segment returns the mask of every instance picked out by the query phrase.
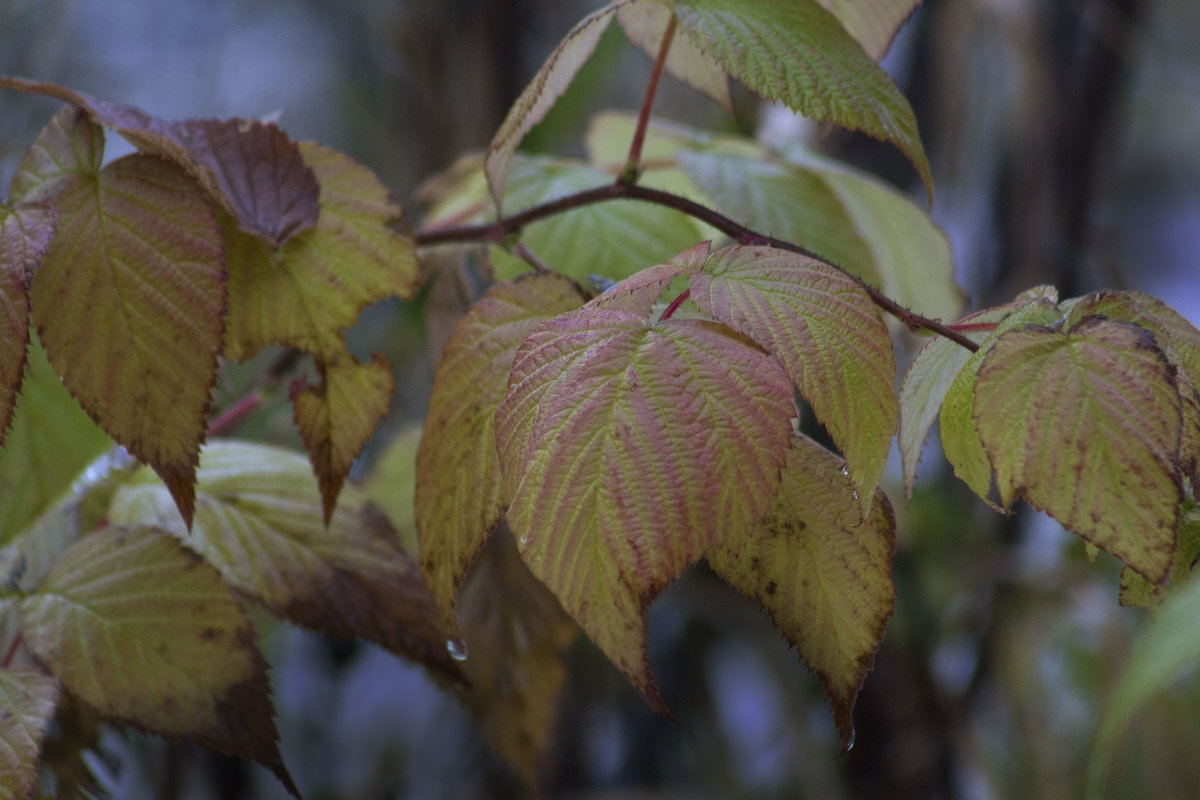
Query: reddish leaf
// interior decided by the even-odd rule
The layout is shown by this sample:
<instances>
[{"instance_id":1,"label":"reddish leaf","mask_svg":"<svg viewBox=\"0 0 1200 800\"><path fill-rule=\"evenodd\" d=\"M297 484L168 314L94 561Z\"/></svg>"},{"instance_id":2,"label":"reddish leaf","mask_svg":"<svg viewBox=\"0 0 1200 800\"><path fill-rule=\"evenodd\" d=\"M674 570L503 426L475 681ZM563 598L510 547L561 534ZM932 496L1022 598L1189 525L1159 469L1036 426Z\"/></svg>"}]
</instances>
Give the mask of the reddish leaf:
<instances>
[{"instance_id":1,"label":"reddish leaf","mask_svg":"<svg viewBox=\"0 0 1200 800\"><path fill-rule=\"evenodd\" d=\"M0 77L0 87L53 96L85 111L94 122L112 128L144 152L169 158L189 172L225 210L235 217L241 230L262 237L278 247L296 233L314 227L318 214L318 182L295 143L274 124L242 119L165 122L136 108L107 103L59 85Z\"/></svg>"},{"instance_id":2,"label":"reddish leaf","mask_svg":"<svg viewBox=\"0 0 1200 800\"><path fill-rule=\"evenodd\" d=\"M545 322L524 342L515 359L506 396L496 414L496 439L509 507L507 517L527 565L654 708L663 708L645 660L645 613L653 598L716 540L752 526L771 504L787 448L788 422L793 413L791 386L779 363L725 327L706 321L671 319L652 326L636 315L608 309L585 309Z\"/></svg>"},{"instance_id":3,"label":"reddish leaf","mask_svg":"<svg viewBox=\"0 0 1200 800\"><path fill-rule=\"evenodd\" d=\"M794 437L773 510L750 535L734 535L709 551L708 562L731 585L760 602L824 685L844 747L853 744L852 708L883 636L885 622L892 612L895 589L890 577L891 561L895 546L895 520L888 498L877 489L869 516L863 521L852 480L843 472L843 461L805 437Z\"/></svg>"},{"instance_id":4,"label":"reddish leaf","mask_svg":"<svg viewBox=\"0 0 1200 800\"><path fill-rule=\"evenodd\" d=\"M692 280L692 298L701 309L750 338L781 360L789 376L844 453L858 492L869 503L883 468L898 419L898 404L894 390L895 368L890 336L878 310L861 286L833 268L809 258L772 248L734 246L718 251Z\"/></svg>"},{"instance_id":5,"label":"reddish leaf","mask_svg":"<svg viewBox=\"0 0 1200 800\"><path fill-rule=\"evenodd\" d=\"M417 459L415 500L422 569L449 629L456 627L453 612L456 595L470 562L500 518L503 503L495 443L494 420L496 409L504 396L513 359L518 347L537 326L554 315L577 308L586 297L576 283L553 273L529 275L515 281L494 285L462 318L446 346L436 374Z\"/></svg>"},{"instance_id":6,"label":"reddish leaf","mask_svg":"<svg viewBox=\"0 0 1200 800\"><path fill-rule=\"evenodd\" d=\"M23 377L29 338L29 287L32 277L50 244L56 228L56 215L52 208L35 206L10 207L0 204L0 444L4 440L12 421L16 395Z\"/></svg>"},{"instance_id":7,"label":"reddish leaf","mask_svg":"<svg viewBox=\"0 0 1200 800\"><path fill-rule=\"evenodd\" d=\"M347 351L342 358L331 362L317 362L322 382L314 387L302 381L292 386L291 400L294 404L295 418L302 440L311 457L314 470L320 485L326 524L330 520L342 485L356 458L377 424L386 415L394 385L389 364L384 357L376 354L368 364L361 364Z\"/></svg>"},{"instance_id":8,"label":"reddish leaf","mask_svg":"<svg viewBox=\"0 0 1200 800\"><path fill-rule=\"evenodd\" d=\"M1007 506L1020 496L1090 542L1115 555L1152 582L1162 583L1170 568L1183 489L1178 460L1181 406L1173 368L1148 331L1128 323L1091 316L1070 329L1058 330L1032 325L1009 331L998 338L980 366L974 401L974 422L995 473L1002 502Z\"/></svg>"},{"instance_id":9,"label":"reddish leaf","mask_svg":"<svg viewBox=\"0 0 1200 800\"><path fill-rule=\"evenodd\" d=\"M9 669L0 669L0 797L4 800L22 800L31 796L37 784L38 766L44 732L51 721L57 704L60 686L56 679L32 668Z\"/></svg>"},{"instance_id":10,"label":"reddish leaf","mask_svg":"<svg viewBox=\"0 0 1200 800\"><path fill-rule=\"evenodd\" d=\"M112 436L139 459L152 465L171 489L185 520L192 516L194 474L223 327L225 269L220 231L206 196L182 169L161 159L136 153L89 174L83 159L59 180L51 201L58 215L58 232L46 252L31 287L32 314L52 364L84 408ZM46 129L34 151L53 153L79 148L79 143L94 141L95 127L79 119L69 130L53 124Z\"/></svg>"},{"instance_id":11,"label":"reddish leaf","mask_svg":"<svg viewBox=\"0 0 1200 800\"><path fill-rule=\"evenodd\" d=\"M711 242L704 242L683 252L668 262L642 270L614 285L588 303L588 308L605 308L624 311L642 317L648 316L656 303L673 280L679 276L700 272L709 257Z\"/></svg>"}]
</instances>

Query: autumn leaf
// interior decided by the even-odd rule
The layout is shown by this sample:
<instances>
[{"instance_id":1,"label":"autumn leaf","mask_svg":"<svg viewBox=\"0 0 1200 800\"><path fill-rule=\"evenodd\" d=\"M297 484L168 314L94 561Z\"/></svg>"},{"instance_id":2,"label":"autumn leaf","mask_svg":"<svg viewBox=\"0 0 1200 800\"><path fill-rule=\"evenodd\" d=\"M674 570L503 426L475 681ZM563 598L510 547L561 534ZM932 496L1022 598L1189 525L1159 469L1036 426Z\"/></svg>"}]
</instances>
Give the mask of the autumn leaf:
<instances>
[{"instance_id":1,"label":"autumn leaf","mask_svg":"<svg viewBox=\"0 0 1200 800\"><path fill-rule=\"evenodd\" d=\"M882 491L876 490L869 515L863 520L852 480L842 472L843 461L805 437L794 436L773 509L750 534L734 534L708 551L708 562L725 581L761 604L824 685L844 747L853 744L852 708L882 638L886 619L891 615L895 590L890 575L895 542L895 522L890 503Z\"/></svg>"},{"instance_id":2,"label":"autumn leaf","mask_svg":"<svg viewBox=\"0 0 1200 800\"><path fill-rule=\"evenodd\" d=\"M109 521L119 525L149 524L166 530L217 568L227 584L284 618L339 639L363 638L423 665L452 682L461 678L445 647L446 636L434 622L434 606L415 563L401 551L394 531L357 490L347 489L328 526L322 520L322 499L303 455L250 443L219 441L205 446L197 476L197 511L191 534L173 518L164 488L145 473L118 491L109 510Z\"/></svg>"},{"instance_id":3,"label":"autumn leaf","mask_svg":"<svg viewBox=\"0 0 1200 800\"><path fill-rule=\"evenodd\" d=\"M715 318L753 340L782 362L787 374L844 453L859 496L869 499L879 479L897 423L898 409L894 388L895 367L890 337L877 308L859 284L829 266L806 257L773 248L733 246L717 252L692 279L692 299Z\"/></svg>"},{"instance_id":4,"label":"autumn leaf","mask_svg":"<svg viewBox=\"0 0 1200 800\"><path fill-rule=\"evenodd\" d=\"M1122 569L1120 581L1119 602L1121 606L1142 606L1157 610L1168 598L1177 593L1191 581L1195 566L1200 560L1200 506L1193 500L1185 500L1179 516L1179 522L1176 532L1176 545L1171 568L1169 585L1152 583L1127 565Z\"/></svg>"},{"instance_id":5,"label":"autumn leaf","mask_svg":"<svg viewBox=\"0 0 1200 800\"><path fill-rule=\"evenodd\" d=\"M645 613L652 599L717 539L753 525L768 508L778 483L793 409L791 384L778 362L725 327L706 321L670 319L651 326L643 317L612 309L588 309L559 316L541 325L522 345L515 358L507 393L496 414L496 438L508 507L507 517L527 565L654 708L663 708L645 659Z\"/></svg>"},{"instance_id":6,"label":"autumn leaf","mask_svg":"<svg viewBox=\"0 0 1200 800\"><path fill-rule=\"evenodd\" d=\"M973 415L981 442L994 470L1002 504L1008 506L1020 496L1083 538L1114 555L1151 582L1160 583L1167 577L1175 547L1175 534L1183 493L1178 459L1181 402L1172 367L1147 330L1129 323L1090 316L1073 326L1058 330L1030 324L1001 335L985 355L975 388Z\"/></svg>"},{"instance_id":7,"label":"autumn leaf","mask_svg":"<svg viewBox=\"0 0 1200 800\"><path fill-rule=\"evenodd\" d=\"M494 286L464 315L447 344L436 373L417 458L415 508L423 572L449 630L456 626L452 609L468 565L499 520L504 504L495 444L494 416L507 388L509 372L518 347L536 327L551 317L577 308L587 298L578 285L561 275L535 274Z\"/></svg>"},{"instance_id":8,"label":"autumn leaf","mask_svg":"<svg viewBox=\"0 0 1200 800\"><path fill-rule=\"evenodd\" d=\"M56 214L52 208L35 206L8 206L0 202L0 444L4 441L12 421L17 391L23 378L29 335L29 303L28 290L32 277L46 252L56 229Z\"/></svg>"},{"instance_id":9,"label":"autumn leaf","mask_svg":"<svg viewBox=\"0 0 1200 800\"><path fill-rule=\"evenodd\" d=\"M141 460L152 465L170 487L184 519L191 518L195 462L203 437L223 325L225 271L220 232L207 197L182 169L159 158L137 154L117 160L97 172L92 158L97 128L70 109L45 130L21 169L25 175L36 175L40 153L73 152L87 155L71 165L54 162L56 191L49 201L58 214L58 229L34 277L31 290L32 315L52 364L70 391L106 431Z\"/></svg>"},{"instance_id":10,"label":"autumn leaf","mask_svg":"<svg viewBox=\"0 0 1200 800\"><path fill-rule=\"evenodd\" d=\"M932 179L911 106L886 73L847 32L838 19L813 0L793 0L783 3L772 0L674 0L672 7L678 19L679 33L749 88L812 119L863 132L896 146L907 156L922 179L932 200Z\"/></svg>"},{"instance_id":11,"label":"autumn leaf","mask_svg":"<svg viewBox=\"0 0 1200 800\"><path fill-rule=\"evenodd\" d=\"M60 688L58 680L37 670L26 668L0 668L0 800L23 800L31 796L37 784L38 766L43 736L54 714Z\"/></svg>"},{"instance_id":12,"label":"autumn leaf","mask_svg":"<svg viewBox=\"0 0 1200 800\"><path fill-rule=\"evenodd\" d=\"M86 536L66 551L38 591L22 600L25 643L70 692L110 720L161 735L180 738L260 763L273 771L293 796L299 796L280 758L264 662L258 650L254 629L216 570L164 532L148 527L107 528Z\"/></svg>"},{"instance_id":13,"label":"autumn leaf","mask_svg":"<svg viewBox=\"0 0 1200 800\"><path fill-rule=\"evenodd\" d=\"M113 129L145 153L169 159L184 169L235 219L242 230L278 246L298 232L312 228L318 218L318 182L295 143L274 124L242 119L164 121L135 108L105 102L56 84L0 77L0 87L55 97L83 111L93 122Z\"/></svg>"},{"instance_id":14,"label":"autumn leaf","mask_svg":"<svg viewBox=\"0 0 1200 800\"><path fill-rule=\"evenodd\" d=\"M520 559L511 531L502 523L474 559L460 593L458 608L464 648L460 665L468 683L458 690L467 706L481 721L484 735L498 755L514 767L529 786L535 786L557 714L560 693L566 678L564 651L579 630L550 591L534 577Z\"/></svg>"},{"instance_id":15,"label":"autumn leaf","mask_svg":"<svg viewBox=\"0 0 1200 800\"><path fill-rule=\"evenodd\" d=\"M698 273L703 269L709 257L711 245L708 241L688 249L665 263L641 270L632 276L611 286L600 295L588 302L586 308L604 308L624 311L639 316L648 317L657 301L677 277Z\"/></svg>"}]
</instances>

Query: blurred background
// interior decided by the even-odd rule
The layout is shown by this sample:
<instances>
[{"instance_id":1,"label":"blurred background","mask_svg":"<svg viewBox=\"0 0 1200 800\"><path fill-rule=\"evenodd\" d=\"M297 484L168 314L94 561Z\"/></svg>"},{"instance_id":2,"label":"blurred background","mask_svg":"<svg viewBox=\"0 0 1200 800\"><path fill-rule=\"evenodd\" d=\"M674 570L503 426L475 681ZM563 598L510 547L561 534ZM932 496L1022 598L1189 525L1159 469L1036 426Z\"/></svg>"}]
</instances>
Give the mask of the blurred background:
<instances>
[{"instance_id":1,"label":"blurred background","mask_svg":"<svg viewBox=\"0 0 1200 800\"><path fill-rule=\"evenodd\" d=\"M1104 555L1090 566L1079 541L1027 507L1007 518L990 511L950 474L935 444L924 459L916 492L906 504L896 468L885 487L898 509L897 608L856 709L857 745L843 756L822 692L762 613L699 566L665 592L651 611L650 662L676 721L654 716L590 644L578 640L568 651L568 679L542 781L543 796L571 798L1077 798L1097 721L1146 614L1117 606L1118 564ZM975 308L1004 302L1030 285L1053 283L1065 298L1103 287L1147 290L1200 324L1200 3L1190 0L927 0L902 30L884 64L912 100L935 172L935 217L953 242L960 282ZM372 168L405 203L419 183L489 141L508 106L570 25L599 4L571 0L0 0L0 73L56 82L168 118L276 116L293 138L320 140ZM370 646L332 643L289 627L265 629L285 761L308 800L524 797L520 784L489 750L469 713L416 669ZM275 779L253 767L182 746L105 728L90 764L119 798L282 798ZM1200 792L1200 683L1192 675L1137 714L1110 770L1109 797L1195 798ZM434 369L428 295L369 308L354 334L355 348L385 351L397 372L398 396L376 442L389 442L420 423ZM650 64L613 26L567 96L525 144L530 149L578 155L587 116L598 109L637 109ZM655 110L659 116L706 128L751 134L772 117L748 95L738 93L735 117L667 78ZM916 193L911 169L895 151L859 136L796 125L794 135ZM0 97L0 187L4 185L58 102L4 92ZM252 435L295 444L282 402L255 415ZM226 376L231 395L261 363Z\"/></svg>"}]
</instances>

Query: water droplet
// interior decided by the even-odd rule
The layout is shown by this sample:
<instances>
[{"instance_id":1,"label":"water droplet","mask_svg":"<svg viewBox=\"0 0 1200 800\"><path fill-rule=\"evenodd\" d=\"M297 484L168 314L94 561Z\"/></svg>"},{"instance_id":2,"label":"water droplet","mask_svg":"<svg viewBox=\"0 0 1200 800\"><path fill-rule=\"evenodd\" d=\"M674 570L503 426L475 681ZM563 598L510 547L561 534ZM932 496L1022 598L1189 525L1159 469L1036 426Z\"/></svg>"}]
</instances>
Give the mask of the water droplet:
<instances>
[{"instance_id":1,"label":"water droplet","mask_svg":"<svg viewBox=\"0 0 1200 800\"><path fill-rule=\"evenodd\" d=\"M849 738L846 742L843 750L843 754L847 753L853 749L855 744L856 735L856 731L852 727Z\"/></svg>"},{"instance_id":2,"label":"water droplet","mask_svg":"<svg viewBox=\"0 0 1200 800\"><path fill-rule=\"evenodd\" d=\"M519 537L519 546L525 546L528 541L528 535L523 535Z\"/></svg>"},{"instance_id":3,"label":"water droplet","mask_svg":"<svg viewBox=\"0 0 1200 800\"><path fill-rule=\"evenodd\" d=\"M466 643L462 640L458 638L452 638L447 640L446 644L446 648L451 657L457 661L465 661L468 656L468 649Z\"/></svg>"},{"instance_id":4,"label":"water droplet","mask_svg":"<svg viewBox=\"0 0 1200 800\"><path fill-rule=\"evenodd\" d=\"M858 493L857 490L853 490L852 493L853 499L858 502L860 498Z\"/></svg>"},{"instance_id":5,"label":"water droplet","mask_svg":"<svg viewBox=\"0 0 1200 800\"><path fill-rule=\"evenodd\" d=\"M847 466L844 465L841 469L841 474L848 476L849 474Z\"/></svg>"}]
</instances>

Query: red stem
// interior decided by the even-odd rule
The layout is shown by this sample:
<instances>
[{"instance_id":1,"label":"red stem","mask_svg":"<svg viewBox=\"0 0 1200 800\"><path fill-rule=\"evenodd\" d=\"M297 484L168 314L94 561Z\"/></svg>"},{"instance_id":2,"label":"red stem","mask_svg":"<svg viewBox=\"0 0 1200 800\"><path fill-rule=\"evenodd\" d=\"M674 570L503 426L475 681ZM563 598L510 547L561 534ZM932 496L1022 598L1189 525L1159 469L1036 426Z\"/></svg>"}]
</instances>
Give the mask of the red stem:
<instances>
[{"instance_id":1,"label":"red stem","mask_svg":"<svg viewBox=\"0 0 1200 800\"><path fill-rule=\"evenodd\" d=\"M523 243L517 243L513 248L514 253L533 267L536 272L543 273L553 271L544 262Z\"/></svg>"},{"instance_id":2,"label":"red stem","mask_svg":"<svg viewBox=\"0 0 1200 800\"><path fill-rule=\"evenodd\" d=\"M664 321L670 318L681 305L685 301L690 297L690 288L680 293L667 307L663 313L660 319Z\"/></svg>"},{"instance_id":3,"label":"red stem","mask_svg":"<svg viewBox=\"0 0 1200 800\"><path fill-rule=\"evenodd\" d=\"M207 436L218 436L228 431L248 416L261 405L263 397L259 390L255 390L221 412L209 425L207 431Z\"/></svg>"},{"instance_id":4,"label":"red stem","mask_svg":"<svg viewBox=\"0 0 1200 800\"><path fill-rule=\"evenodd\" d=\"M23 633L19 631L13 641L2 662L0 662L0 668L8 669L19 647L23 640Z\"/></svg>"},{"instance_id":5,"label":"red stem","mask_svg":"<svg viewBox=\"0 0 1200 800\"><path fill-rule=\"evenodd\" d=\"M842 267L798 245L759 233L737 223L716 211L693 201L664 191L618 181L614 183L561 197L489 223L415 232L414 238L419 248L442 244L472 242L497 243L531 223L580 207L617 199L634 199L669 207L706 223L743 245L765 245L799 254L830 264L856 282L869 296L876 305L894 315L910 328L924 329L942 336L975 353L980 346L949 326L906 309Z\"/></svg>"},{"instance_id":6,"label":"red stem","mask_svg":"<svg viewBox=\"0 0 1200 800\"><path fill-rule=\"evenodd\" d=\"M676 15L672 12L663 36L657 56L650 75L647 91L641 107L634 135L625 165L618 179L619 182L631 184L636 183L640 173L642 149L650 118L650 113L657 90L658 83L664 68L676 28Z\"/></svg>"}]
</instances>

